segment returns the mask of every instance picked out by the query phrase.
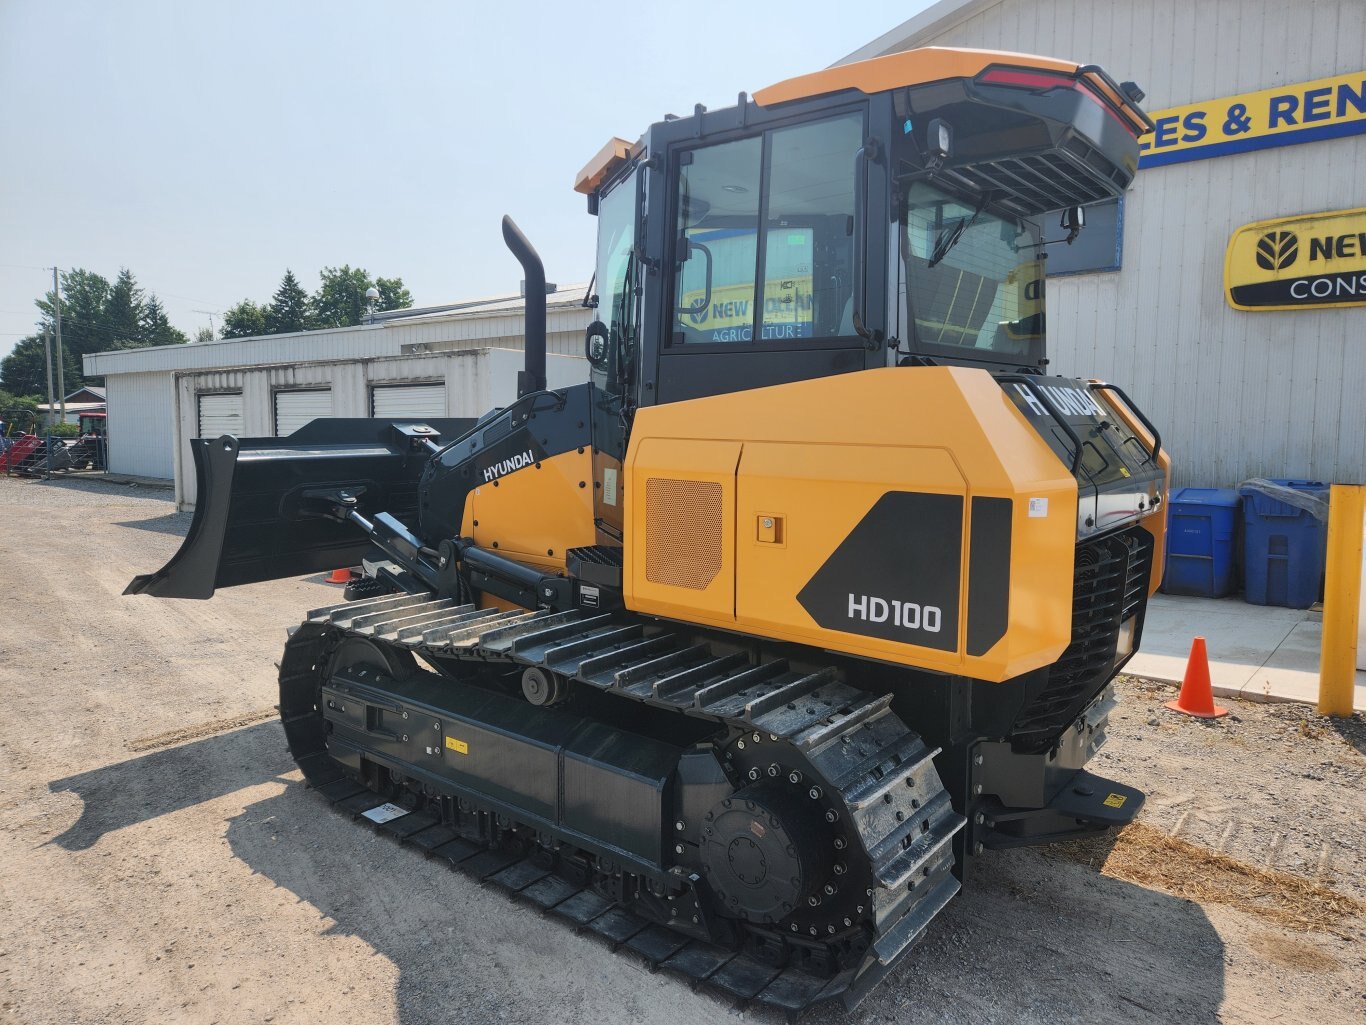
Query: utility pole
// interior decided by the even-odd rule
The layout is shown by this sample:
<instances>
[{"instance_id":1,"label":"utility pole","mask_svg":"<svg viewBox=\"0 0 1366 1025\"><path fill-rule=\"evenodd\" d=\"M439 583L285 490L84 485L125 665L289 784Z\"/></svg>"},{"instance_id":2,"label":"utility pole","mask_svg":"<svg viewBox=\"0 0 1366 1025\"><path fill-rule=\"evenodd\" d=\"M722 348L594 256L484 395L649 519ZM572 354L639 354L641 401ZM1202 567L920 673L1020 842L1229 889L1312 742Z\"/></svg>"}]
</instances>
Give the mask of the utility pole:
<instances>
[{"instance_id":1,"label":"utility pole","mask_svg":"<svg viewBox=\"0 0 1366 1025\"><path fill-rule=\"evenodd\" d=\"M51 337L51 331L44 331L44 338L46 369L47 397L48 410L47 419L49 430L52 425L55 412L55 405L53 389L53 371Z\"/></svg>"},{"instance_id":2,"label":"utility pole","mask_svg":"<svg viewBox=\"0 0 1366 1025\"><path fill-rule=\"evenodd\" d=\"M58 388L60 395L60 403L61 423L65 424L66 410L64 376L64 362L61 333L61 304L59 274L58 267L53 267L54 281L54 301L56 346L58 381Z\"/></svg>"}]
</instances>

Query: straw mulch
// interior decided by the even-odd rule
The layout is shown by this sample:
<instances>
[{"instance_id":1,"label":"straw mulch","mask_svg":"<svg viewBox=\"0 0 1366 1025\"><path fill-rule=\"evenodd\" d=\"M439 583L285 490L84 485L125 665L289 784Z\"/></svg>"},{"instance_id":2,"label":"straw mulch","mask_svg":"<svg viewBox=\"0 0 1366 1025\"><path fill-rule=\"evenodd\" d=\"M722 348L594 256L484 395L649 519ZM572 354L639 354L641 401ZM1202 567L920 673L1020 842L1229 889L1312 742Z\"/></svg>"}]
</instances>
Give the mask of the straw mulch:
<instances>
[{"instance_id":1,"label":"straw mulch","mask_svg":"<svg viewBox=\"0 0 1366 1025\"><path fill-rule=\"evenodd\" d=\"M1289 873L1259 867L1181 840L1144 823L1136 822L1125 827L1117 836L1083 840L1062 845L1058 851L1071 859L1095 867L1106 876L1162 890L1204 905L1223 904L1301 932L1322 931L1352 939L1347 929L1353 919L1366 912L1366 905L1321 883Z\"/></svg>"}]
</instances>

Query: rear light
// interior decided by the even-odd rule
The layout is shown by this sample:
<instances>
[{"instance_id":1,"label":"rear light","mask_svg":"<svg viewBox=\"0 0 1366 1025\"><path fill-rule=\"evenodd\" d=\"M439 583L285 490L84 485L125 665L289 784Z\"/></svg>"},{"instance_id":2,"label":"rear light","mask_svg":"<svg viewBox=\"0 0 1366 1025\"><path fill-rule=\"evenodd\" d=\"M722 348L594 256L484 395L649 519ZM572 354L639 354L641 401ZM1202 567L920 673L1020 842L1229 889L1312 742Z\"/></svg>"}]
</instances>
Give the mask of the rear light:
<instances>
[{"instance_id":1,"label":"rear light","mask_svg":"<svg viewBox=\"0 0 1366 1025\"><path fill-rule=\"evenodd\" d=\"M1137 134L1141 131L1118 113L1109 102L1095 92L1088 82L1076 79L1066 75L1028 70L1001 68L992 68L977 77L976 82L986 84L1028 89L1032 91L1044 92L1057 88L1069 88L1080 92L1097 104L1131 134Z\"/></svg>"},{"instance_id":2,"label":"rear light","mask_svg":"<svg viewBox=\"0 0 1366 1025\"><path fill-rule=\"evenodd\" d=\"M989 70L979 77L977 81L988 84L1011 86L1044 91L1058 87L1077 88L1076 80L1067 76L1021 70L996 68Z\"/></svg>"}]
</instances>

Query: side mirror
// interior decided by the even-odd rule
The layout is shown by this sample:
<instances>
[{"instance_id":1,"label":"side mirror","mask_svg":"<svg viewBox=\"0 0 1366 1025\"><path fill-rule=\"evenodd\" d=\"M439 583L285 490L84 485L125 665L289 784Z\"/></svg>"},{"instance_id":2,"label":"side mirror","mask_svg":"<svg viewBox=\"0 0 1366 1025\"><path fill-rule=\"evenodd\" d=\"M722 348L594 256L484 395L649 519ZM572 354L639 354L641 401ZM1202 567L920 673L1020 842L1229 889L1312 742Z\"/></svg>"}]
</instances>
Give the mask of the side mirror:
<instances>
[{"instance_id":1,"label":"side mirror","mask_svg":"<svg viewBox=\"0 0 1366 1025\"><path fill-rule=\"evenodd\" d=\"M595 320L587 326L585 333L585 356L587 360L594 369L603 370L608 364L609 341L608 328L601 320Z\"/></svg>"},{"instance_id":2,"label":"side mirror","mask_svg":"<svg viewBox=\"0 0 1366 1025\"><path fill-rule=\"evenodd\" d=\"M1085 217L1084 208L1077 206L1066 208L1061 219L1060 226L1068 231L1066 242L1070 245L1080 233L1085 225Z\"/></svg>"}]
</instances>

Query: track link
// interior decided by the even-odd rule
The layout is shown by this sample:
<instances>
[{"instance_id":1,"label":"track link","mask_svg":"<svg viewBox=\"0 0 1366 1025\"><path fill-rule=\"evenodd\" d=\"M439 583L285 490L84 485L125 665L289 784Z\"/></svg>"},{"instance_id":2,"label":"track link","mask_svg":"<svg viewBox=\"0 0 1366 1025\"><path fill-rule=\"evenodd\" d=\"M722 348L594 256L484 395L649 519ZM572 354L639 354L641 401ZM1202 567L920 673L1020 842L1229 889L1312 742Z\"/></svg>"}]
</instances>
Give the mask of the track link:
<instances>
[{"instance_id":1,"label":"track link","mask_svg":"<svg viewBox=\"0 0 1366 1025\"><path fill-rule=\"evenodd\" d=\"M455 659L545 669L583 686L717 723L728 730L727 765L752 782L763 778L753 750L795 751L813 771L812 796L820 795L828 819L852 826L867 885L853 927L870 926L870 943L860 963L830 975L795 967L777 968L744 951L721 948L642 917L581 881L561 877L538 855L522 856L475 842L425 810L406 810L376 828L542 909L637 953L649 962L740 999L778 1008L794 1017L815 1004L836 999L853 1008L920 938L929 922L960 889L953 872L952 837L963 825L933 767L933 752L889 710L891 695L866 693L841 682L835 669L799 672L782 660L753 664L742 654L724 654L628 614L491 610L422 594L379 597L312 610L288 642L280 667L281 713L293 753L309 783L340 811L362 818L388 800L352 780L327 752L325 727L317 703L329 650L348 635L423 655L432 665ZM796 941L818 942L842 929L834 921L819 929L810 916L789 925Z\"/></svg>"}]
</instances>

